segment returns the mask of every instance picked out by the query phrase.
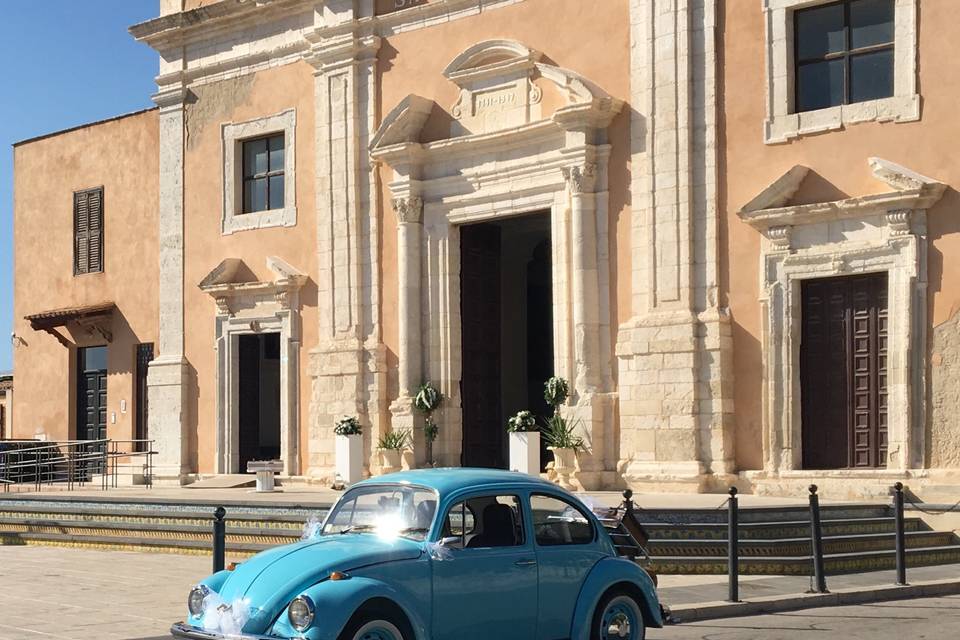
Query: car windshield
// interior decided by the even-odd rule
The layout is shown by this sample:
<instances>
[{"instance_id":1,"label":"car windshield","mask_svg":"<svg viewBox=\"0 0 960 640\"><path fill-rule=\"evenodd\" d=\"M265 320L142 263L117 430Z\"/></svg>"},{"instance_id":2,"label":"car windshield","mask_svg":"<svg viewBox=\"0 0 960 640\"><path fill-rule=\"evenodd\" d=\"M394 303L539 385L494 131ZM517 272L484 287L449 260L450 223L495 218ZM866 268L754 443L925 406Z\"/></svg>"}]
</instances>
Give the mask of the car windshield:
<instances>
[{"instance_id":1,"label":"car windshield","mask_svg":"<svg viewBox=\"0 0 960 640\"><path fill-rule=\"evenodd\" d=\"M338 501L323 525L322 535L342 535L356 533L372 533L385 538L400 537L423 540L429 532L437 506L437 495L433 490L407 485L373 485L351 489Z\"/></svg>"}]
</instances>

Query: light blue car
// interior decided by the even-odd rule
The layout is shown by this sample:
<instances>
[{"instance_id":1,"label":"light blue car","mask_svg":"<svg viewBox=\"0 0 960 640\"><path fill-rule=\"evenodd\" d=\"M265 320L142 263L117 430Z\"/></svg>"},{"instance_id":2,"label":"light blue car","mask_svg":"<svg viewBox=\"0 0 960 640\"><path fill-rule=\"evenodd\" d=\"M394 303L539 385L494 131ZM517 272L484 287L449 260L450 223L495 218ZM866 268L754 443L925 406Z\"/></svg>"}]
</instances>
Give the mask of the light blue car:
<instances>
[{"instance_id":1,"label":"light blue car","mask_svg":"<svg viewBox=\"0 0 960 640\"><path fill-rule=\"evenodd\" d=\"M610 537L599 519L574 496L550 483L524 474L486 469L433 469L391 474L357 483L342 496L317 531L301 542L268 550L229 570L210 575L191 591L188 598L189 618L170 629L175 638L190 640L304 638L312 640L604 640L615 639L642 640L648 627L662 627L661 611L652 579L635 562L618 556Z\"/></svg>"}]
</instances>

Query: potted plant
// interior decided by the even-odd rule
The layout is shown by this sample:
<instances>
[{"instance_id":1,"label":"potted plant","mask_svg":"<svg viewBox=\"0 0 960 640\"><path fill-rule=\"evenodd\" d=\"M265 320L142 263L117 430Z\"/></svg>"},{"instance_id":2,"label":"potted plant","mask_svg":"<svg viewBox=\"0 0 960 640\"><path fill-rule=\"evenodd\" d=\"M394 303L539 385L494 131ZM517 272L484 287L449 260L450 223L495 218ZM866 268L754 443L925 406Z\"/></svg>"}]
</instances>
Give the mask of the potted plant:
<instances>
[{"instance_id":1,"label":"potted plant","mask_svg":"<svg viewBox=\"0 0 960 640\"><path fill-rule=\"evenodd\" d=\"M385 433L378 440L378 449L381 455L383 473L391 473L400 470L401 466L401 458L403 451L408 448L410 440L410 432L407 430L398 430Z\"/></svg>"},{"instance_id":2,"label":"potted plant","mask_svg":"<svg viewBox=\"0 0 960 640\"><path fill-rule=\"evenodd\" d=\"M540 475L540 435L534 415L529 410L522 410L508 420L510 469L532 475Z\"/></svg>"},{"instance_id":3,"label":"potted plant","mask_svg":"<svg viewBox=\"0 0 960 640\"><path fill-rule=\"evenodd\" d=\"M440 405L444 399L442 393L428 381L421 386L415 398L414 403L417 410L424 414L424 433L426 466L434 467L433 452L433 444L437 437L439 429L438 425L433 421L432 414Z\"/></svg>"},{"instance_id":4,"label":"potted plant","mask_svg":"<svg viewBox=\"0 0 960 640\"><path fill-rule=\"evenodd\" d=\"M544 430L544 437L549 449L554 453L554 464L553 469L556 474L560 485L566 489L571 489L575 486L570 482L570 478L577 470L577 453L583 446L583 439L575 433L578 429L579 421L569 422L557 412L547 422L547 426Z\"/></svg>"},{"instance_id":5,"label":"potted plant","mask_svg":"<svg viewBox=\"0 0 960 640\"><path fill-rule=\"evenodd\" d=\"M336 472L342 482L348 485L355 483L362 479L363 469L363 455L362 428L357 418L352 416L346 416L337 422L334 428L335 440L335 450Z\"/></svg>"}]
</instances>

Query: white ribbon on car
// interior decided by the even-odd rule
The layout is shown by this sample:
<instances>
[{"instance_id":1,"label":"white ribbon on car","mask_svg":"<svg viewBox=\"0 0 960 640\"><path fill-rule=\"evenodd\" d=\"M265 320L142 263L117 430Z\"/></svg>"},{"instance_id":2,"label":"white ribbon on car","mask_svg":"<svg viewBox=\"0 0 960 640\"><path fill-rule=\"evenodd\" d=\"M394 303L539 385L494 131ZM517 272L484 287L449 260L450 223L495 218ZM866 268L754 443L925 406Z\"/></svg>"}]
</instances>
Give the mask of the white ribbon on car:
<instances>
[{"instance_id":1,"label":"white ribbon on car","mask_svg":"<svg viewBox=\"0 0 960 640\"><path fill-rule=\"evenodd\" d=\"M203 612L202 625L204 630L226 636L236 636L241 634L243 628L250 616L249 603L249 598L236 598L230 603L225 602L217 593L211 592L203 599Z\"/></svg>"}]
</instances>

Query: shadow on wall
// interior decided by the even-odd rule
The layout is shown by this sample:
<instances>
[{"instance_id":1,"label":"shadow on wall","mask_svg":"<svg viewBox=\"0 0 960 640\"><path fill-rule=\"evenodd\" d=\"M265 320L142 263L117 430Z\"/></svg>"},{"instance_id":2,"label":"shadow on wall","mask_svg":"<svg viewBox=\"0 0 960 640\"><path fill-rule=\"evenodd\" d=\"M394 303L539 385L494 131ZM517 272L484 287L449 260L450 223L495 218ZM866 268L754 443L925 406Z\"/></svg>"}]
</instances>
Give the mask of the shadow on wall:
<instances>
[{"instance_id":1,"label":"shadow on wall","mask_svg":"<svg viewBox=\"0 0 960 640\"><path fill-rule=\"evenodd\" d=\"M940 306L949 308L947 320L931 327L929 338L930 350L927 396L928 411L925 432L925 462L931 468L960 467L960 432L956 427L956 417L960 412L960 280L954 266L952 271L947 265L956 265L958 257L955 253L949 262L943 250L958 242L960 223L956 213L960 205L960 193L950 187L928 215L928 309L931 322L935 322L934 297L939 298ZM947 243L946 237L953 235Z\"/></svg>"}]
</instances>

